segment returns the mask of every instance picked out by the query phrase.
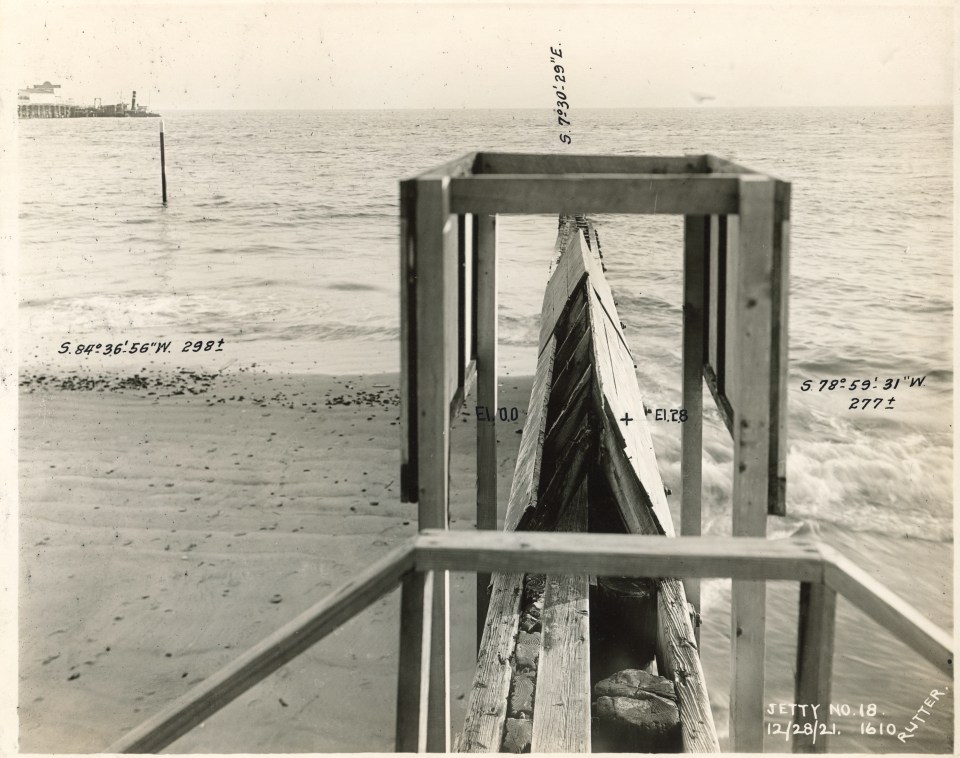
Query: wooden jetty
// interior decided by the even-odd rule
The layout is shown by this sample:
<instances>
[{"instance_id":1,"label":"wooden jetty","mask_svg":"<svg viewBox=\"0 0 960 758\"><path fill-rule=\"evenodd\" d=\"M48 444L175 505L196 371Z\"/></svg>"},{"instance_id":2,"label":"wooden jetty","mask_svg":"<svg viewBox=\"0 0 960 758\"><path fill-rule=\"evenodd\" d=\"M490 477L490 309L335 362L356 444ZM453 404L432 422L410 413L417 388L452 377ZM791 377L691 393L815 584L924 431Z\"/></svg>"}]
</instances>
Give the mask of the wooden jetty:
<instances>
[{"instance_id":1,"label":"wooden jetty","mask_svg":"<svg viewBox=\"0 0 960 758\"><path fill-rule=\"evenodd\" d=\"M500 751L718 751L690 606L697 608L699 578L731 578L730 745L737 753L763 751L765 597L766 581L795 581L799 591L794 702L826 709L830 702L836 601L839 594L952 679L953 638L834 550L814 540L766 540L766 518L784 513L786 339L789 184L710 155L676 157L539 155L479 152L465 155L400 183L402 499L418 503L419 533L114 742L106 752L157 753L389 592L401 588L395 738L397 752ZM478 405L497 408L497 213L676 213L684 216L683 405L690 417L682 426L680 536L675 537L629 351L599 257L599 241L588 223L562 218L555 268L545 295L537 370L502 532L498 530L497 452L494 422L477 424L477 530L449 530L450 423L475 384ZM480 646L467 720L451 742L448 572L476 572ZM733 441L732 537L700 536L702 385L707 384ZM792 738L794 752L826 752L827 738L810 716L800 716Z\"/></svg>"},{"instance_id":2,"label":"wooden jetty","mask_svg":"<svg viewBox=\"0 0 960 758\"><path fill-rule=\"evenodd\" d=\"M537 367L506 515L505 530L612 532L674 536L674 528L646 420L632 356L626 342L614 300L603 273L596 233L587 221L562 216L557 243L557 259L543 302ZM630 624L632 619L594 614L591 599L603 601L599 586L592 592L588 576L514 574L495 574L465 726L456 743L457 751L585 752L597 738L610 751L611 741L591 734L593 688L600 679L611 651L590 644L594 635L612 636L603 626ZM625 597L638 613L652 615L651 624L636 618L637 626L652 631L653 640L633 639L633 650L618 651L630 670L645 669L649 679L644 702L670 706L677 715L675 743L661 733L662 717L656 710L642 712L623 697L605 707L631 711L627 717L600 719L597 725L609 733L626 731L623 724L635 721L630 739L618 740L627 750L664 753L670 747L687 752L718 752L719 748L689 606L680 580L667 578L654 582L647 598ZM648 674L655 651L659 680ZM665 698L649 688L658 686L669 695ZM539 594L531 585L543 584Z\"/></svg>"}]
</instances>

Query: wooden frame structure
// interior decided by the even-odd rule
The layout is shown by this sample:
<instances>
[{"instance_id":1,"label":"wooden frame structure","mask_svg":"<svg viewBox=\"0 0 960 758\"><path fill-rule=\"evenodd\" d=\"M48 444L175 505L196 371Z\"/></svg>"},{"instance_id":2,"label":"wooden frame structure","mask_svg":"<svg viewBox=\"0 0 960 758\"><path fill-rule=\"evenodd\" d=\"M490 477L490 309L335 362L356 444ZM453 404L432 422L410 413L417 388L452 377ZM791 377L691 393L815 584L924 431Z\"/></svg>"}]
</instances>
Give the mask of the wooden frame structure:
<instances>
[{"instance_id":1,"label":"wooden frame structure","mask_svg":"<svg viewBox=\"0 0 960 758\"><path fill-rule=\"evenodd\" d=\"M785 515L785 454L788 267L790 184L709 155L673 157L542 155L477 152L469 154L401 183L401 298L402 500L419 503L419 527L447 529L449 518L449 421L476 380L479 405L497 408L496 214L670 213L684 215L683 403L689 417L682 430L682 535L701 534L702 392L705 380L734 442L733 535L765 537L767 513ZM733 590L732 633L734 668L731 696L731 730L737 750L756 751L762 743L763 674L765 598L762 583L735 581ZM477 527L491 530L497 525L495 420L477 422ZM431 647L436 660L447 661L447 576L441 573L433 590ZM437 666L431 688L431 724L438 724L449 710L447 663ZM486 576L478 577L478 627L486 614ZM450 734L430 735L430 750L449 751ZM686 594L699 611L699 586L689 580Z\"/></svg>"},{"instance_id":2,"label":"wooden frame structure","mask_svg":"<svg viewBox=\"0 0 960 758\"><path fill-rule=\"evenodd\" d=\"M613 574L691 578L727 577L747 581L792 580L800 582L799 638L795 702L829 704L836 595L843 596L950 677L953 673L953 638L836 551L818 542L793 539L771 541L757 538L680 537L668 540L656 536L554 533L426 530L369 567L366 571L307 610L107 748L108 753L157 753L382 597L401 585L401 643L396 724L396 750L426 752L430 733L449 731L449 722L437 730L430 723L428 690L437 661L429 654L432 628L430 609L436 575L450 571L514 572L532 570L545 573L606 575ZM826 752L826 739L794 735L795 752Z\"/></svg>"}]
</instances>

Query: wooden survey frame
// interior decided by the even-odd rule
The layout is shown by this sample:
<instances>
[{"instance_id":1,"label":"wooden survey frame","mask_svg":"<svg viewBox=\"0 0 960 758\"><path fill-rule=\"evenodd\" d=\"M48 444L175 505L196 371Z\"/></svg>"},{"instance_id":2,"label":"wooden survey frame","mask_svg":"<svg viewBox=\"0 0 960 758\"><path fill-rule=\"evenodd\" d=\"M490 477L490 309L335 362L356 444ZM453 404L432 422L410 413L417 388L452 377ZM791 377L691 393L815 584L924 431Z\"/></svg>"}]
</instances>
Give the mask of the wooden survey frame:
<instances>
[{"instance_id":1,"label":"wooden survey frame","mask_svg":"<svg viewBox=\"0 0 960 758\"><path fill-rule=\"evenodd\" d=\"M104 753L158 753L388 593L401 586L401 623L396 729L397 752L426 752L430 726L426 693L435 663L428 654L434 578L438 572L458 571L570 573L596 575L674 576L684 578L724 577L762 582L787 580L800 582L795 702L825 705L830 702L836 598L841 595L952 679L955 643L951 636L835 550L819 542L793 538L770 541L756 538L682 537L666 540L661 537L636 535L426 530L404 543L322 599L110 745ZM826 739L814 740L800 732L793 735L794 752L826 752ZM762 713L755 716L762 727Z\"/></svg>"},{"instance_id":2,"label":"wooden survey frame","mask_svg":"<svg viewBox=\"0 0 960 758\"><path fill-rule=\"evenodd\" d=\"M765 536L767 514L785 515L785 445L790 184L711 155L670 157L510 154L478 151L401 182L401 500L418 503L420 529L449 527L449 424L476 379L479 404L496 409L496 215L502 213L613 213L678 214L684 216L683 402L689 417L682 430L682 481L681 534L696 535L701 532L702 394L705 379L734 443L733 535ZM760 750L763 737L754 714L762 711L765 600L762 583L735 581L732 602L734 673L731 696L731 730L737 750ZM431 650L441 664L432 668L430 724L437 724L448 711L447 577L441 572L433 588ZM491 530L497 523L496 421L477 422L477 526ZM449 750L450 734L427 735L429 750ZM688 596L699 609L699 586L687 581ZM478 616L484 617L487 603L478 590Z\"/></svg>"}]
</instances>

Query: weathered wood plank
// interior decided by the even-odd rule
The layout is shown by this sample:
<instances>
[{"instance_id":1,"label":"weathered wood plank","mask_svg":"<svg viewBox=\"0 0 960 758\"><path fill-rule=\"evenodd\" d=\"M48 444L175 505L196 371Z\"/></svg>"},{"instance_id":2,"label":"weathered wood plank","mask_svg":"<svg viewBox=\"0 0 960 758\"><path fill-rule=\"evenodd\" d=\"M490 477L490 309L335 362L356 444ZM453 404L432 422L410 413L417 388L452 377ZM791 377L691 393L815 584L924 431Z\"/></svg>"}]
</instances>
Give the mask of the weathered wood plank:
<instances>
[{"instance_id":1,"label":"weathered wood plank","mask_svg":"<svg viewBox=\"0 0 960 758\"><path fill-rule=\"evenodd\" d=\"M644 411L644 406L637 382L632 358L624 345L615 306L610 302L612 319L602 307L594 289L591 293L588 312L593 333L593 361L596 372L596 384L602 395L604 406L598 410L603 428L604 441L621 451L630 468L638 479L644 499L620 500L619 505L634 512L622 514L629 527L639 533L646 527L637 520L647 518L642 504L646 501L657 526L657 532L673 537L674 529ZM591 284L596 280L592 275Z\"/></svg>"},{"instance_id":2,"label":"weathered wood plank","mask_svg":"<svg viewBox=\"0 0 960 758\"><path fill-rule=\"evenodd\" d=\"M609 174L557 176L553 175L480 175L451 179L451 211L455 213L556 213L572 215L578 213L714 214L737 213L739 182L736 177L713 175L637 175Z\"/></svg>"},{"instance_id":3,"label":"weathered wood plank","mask_svg":"<svg viewBox=\"0 0 960 758\"><path fill-rule=\"evenodd\" d=\"M663 664L662 674L672 680L676 689L684 752L721 752L709 700L699 654L699 648L691 621L684 589L679 579L669 578L660 580L658 596L659 618L660 660Z\"/></svg>"},{"instance_id":4,"label":"weathered wood plank","mask_svg":"<svg viewBox=\"0 0 960 758\"><path fill-rule=\"evenodd\" d=\"M401 430L401 460L400 493L402 502L417 502L419 489L417 479L418 470L417 451L418 428L417 419L417 405L416 274L415 213L416 185L412 180L400 183L400 297L401 309L400 328L401 350L400 392L401 404L400 424Z\"/></svg>"},{"instance_id":5,"label":"weathered wood plank","mask_svg":"<svg viewBox=\"0 0 960 758\"><path fill-rule=\"evenodd\" d=\"M449 179L417 179L415 222L417 246L417 390L418 434L418 521L420 528L447 528L449 520L449 445L450 403L457 386L457 262L455 218L449 212ZM428 745L429 750L445 752L449 749L449 716L448 579L447 572L440 570L434 580L432 623Z\"/></svg>"},{"instance_id":6,"label":"weathered wood plank","mask_svg":"<svg viewBox=\"0 0 960 758\"><path fill-rule=\"evenodd\" d=\"M384 557L321 601L315 604L183 695L161 711L113 743L105 752L114 753L157 753L297 656L384 595L398 586L403 577L415 568L414 546L407 544Z\"/></svg>"},{"instance_id":7,"label":"weathered wood plank","mask_svg":"<svg viewBox=\"0 0 960 758\"><path fill-rule=\"evenodd\" d=\"M522 154L491 152L479 152L476 157L473 169L474 174L555 174L580 173L675 174L702 173L707 171L705 157L700 155L678 156L624 156L553 154Z\"/></svg>"},{"instance_id":8,"label":"weathered wood plank","mask_svg":"<svg viewBox=\"0 0 960 758\"><path fill-rule=\"evenodd\" d=\"M546 433L547 413L556 347L556 339L551 337L539 358L518 454L505 520L504 531L512 531L516 528L527 509L536 505L542 458L543 441Z\"/></svg>"},{"instance_id":9,"label":"weathered wood plank","mask_svg":"<svg viewBox=\"0 0 960 758\"><path fill-rule=\"evenodd\" d=\"M475 532L464 530L425 530L416 537L416 569L420 571L444 568L453 571L472 571L548 573L572 572L599 576L707 577L730 577L738 579L769 580L822 581L824 576L819 545L805 540L719 537L678 537L667 540L658 535L630 534L583 534L572 537L568 534L549 532Z\"/></svg>"},{"instance_id":10,"label":"weathered wood plank","mask_svg":"<svg viewBox=\"0 0 960 758\"><path fill-rule=\"evenodd\" d=\"M458 214L457 219L457 268L458 278L457 309L458 387L461 400L467 396L464 391L467 367L473 354L473 347L471 343L473 332L472 324L473 310L472 304L473 288L472 282L473 266L467 264L472 261L473 253L471 246L473 240L471 214ZM451 417L455 416L455 409L451 409Z\"/></svg>"},{"instance_id":11,"label":"weathered wood plank","mask_svg":"<svg viewBox=\"0 0 960 758\"><path fill-rule=\"evenodd\" d=\"M498 513L497 509L498 467L496 428L497 390L497 317L498 313L497 290L497 229L495 216L475 216L477 272L477 405L489 409L489 415L477 420L477 510L476 517L478 529L497 529ZM489 574L479 573L477 577L477 642L479 647L487 612L490 578Z\"/></svg>"},{"instance_id":12,"label":"weathered wood plank","mask_svg":"<svg viewBox=\"0 0 960 758\"><path fill-rule=\"evenodd\" d=\"M458 735L456 751L461 752L500 752L507 712L507 700L512 672L510 661L519 626L520 603L525 569L520 567L515 575L494 574L492 594L478 654L478 663L463 731ZM536 505L549 397L557 340L552 336L539 357L513 478L505 520L505 530L514 530L528 507ZM486 532L466 533L499 540L506 532ZM485 571L483 566L472 566L470 570Z\"/></svg>"},{"instance_id":13,"label":"weathered wood plank","mask_svg":"<svg viewBox=\"0 0 960 758\"><path fill-rule=\"evenodd\" d=\"M705 316L705 268L709 263L709 255L712 242L711 217L686 216L684 230L684 285L682 359L682 406L687 412L687 419L681 426L681 534L695 536L701 534L702 462L702 411ZM700 611L700 586L697 580L689 580L684 583L688 600ZM699 642L699 632L695 629L696 638Z\"/></svg>"},{"instance_id":14,"label":"weathered wood plank","mask_svg":"<svg viewBox=\"0 0 960 758\"><path fill-rule=\"evenodd\" d=\"M772 320L771 370L773 383L771 387L771 406L769 480L768 510L771 515L786 516L787 399L788 357L789 243L791 184L777 180L775 184L775 205L771 310Z\"/></svg>"},{"instance_id":15,"label":"weathered wood plank","mask_svg":"<svg viewBox=\"0 0 960 758\"><path fill-rule=\"evenodd\" d=\"M727 394L734 397L733 535L738 536L765 536L769 494L771 364L771 287L775 189L773 180L755 175L741 175L739 248L727 257L737 259L736 326L738 337L736 384L727 384ZM761 752L763 744L763 698L766 594L764 582L733 581L731 597L731 639L733 662L730 709L731 733L734 749L743 752Z\"/></svg>"},{"instance_id":16,"label":"weathered wood plank","mask_svg":"<svg viewBox=\"0 0 960 758\"><path fill-rule=\"evenodd\" d=\"M708 313L706 317L708 328L708 341L707 362L712 368L717 379L718 389L723 390L724 384L726 291L726 254L727 216L711 216L709 243L708 297Z\"/></svg>"},{"instance_id":17,"label":"weathered wood plank","mask_svg":"<svg viewBox=\"0 0 960 758\"><path fill-rule=\"evenodd\" d=\"M579 244L580 235L572 226L572 222L568 222L571 227L568 234L561 234L558 238L558 246L554 253L560 256L555 262L545 290L541 313L539 345L542 351L556 327L558 321L563 313L569 299L575 292L578 284L586 272L583 265L583 258L578 255L562 255L563 251L570 246Z\"/></svg>"},{"instance_id":18,"label":"weathered wood plank","mask_svg":"<svg viewBox=\"0 0 960 758\"><path fill-rule=\"evenodd\" d=\"M757 172L740 165L712 154L707 154L703 156L707 166L707 170L711 173L740 174L753 174Z\"/></svg>"},{"instance_id":19,"label":"weathered wood plank","mask_svg":"<svg viewBox=\"0 0 960 758\"><path fill-rule=\"evenodd\" d=\"M435 179L446 177L455 177L470 176L478 155L477 151L473 151L434 167L414 177L416 179L426 179L430 178Z\"/></svg>"},{"instance_id":20,"label":"weathered wood plank","mask_svg":"<svg viewBox=\"0 0 960 758\"><path fill-rule=\"evenodd\" d=\"M591 708L589 638L589 577L585 575L547 575L542 620L541 648L539 658L531 751L541 753L589 752L591 729ZM584 533L587 528L587 479L582 478L578 490L560 515L556 528L558 532Z\"/></svg>"},{"instance_id":21,"label":"weathered wood plank","mask_svg":"<svg viewBox=\"0 0 960 758\"><path fill-rule=\"evenodd\" d=\"M733 391L739 384L740 321L738 317L739 261L739 241L740 219L738 215L727 216L726 253L725 257L726 265L725 282L726 286L725 309L724 351L722 380L718 377L718 389L731 405L731 423L727 425L732 434L733 417L738 411Z\"/></svg>"},{"instance_id":22,"label":"weathered wood plank","mask_svg":"<svg viewBox=\"0 0 960 758\"><path fill-rule=\"evenodd\" d=\"M826 545L820 545L819 549L825 560L824 573L824 582L926 659L943 672L952 676L954 669L954 641L949 634L934 624L912 606L838 552Z\"/></svg>"},{"instance_id":23,"label":"weathered wood plank","mask_svg":"<svg viewBox=\"0 0 960 758\"><path fill-rule=\"evenodd\" d=\"M836 611L836 592L822 583L805 583L800 584L800 598L795 685L795 704L819 705L818 714L828 713L830 700ZM803 711L797 720L802 729L793 734L793 748L795 753L827 752L827 735L803 734L802 727L809 722L815 730L817 718L811 713Z\"/></svg>"},{"instance_id":24,"label":"weathered wood plank","mask_svg":"<svg viewBox=\"0 0 960 758\"><path fill-rule=\"evenodd\" d=\"M512 675L511 658L518 632L524 573L494 574L492 593L478 658L477 669L469 697L465 724L457 739L455 752L499 752L507 713L507 705Z\"/></svg>"},{"instance_id":25,"label":"weathered wood plank","mask_svg":"<svg viewBox=\"0 0 960 758\"><path fill-rule=\"evenodd\" d=\"M434 572L411 572L405 578L402 585L400 619L400 639L398 661L398 689L396 711L396 751L401 752L426 752L428 725L427 721L430 663L432 600Z\"/></svg>"}]
</instances>

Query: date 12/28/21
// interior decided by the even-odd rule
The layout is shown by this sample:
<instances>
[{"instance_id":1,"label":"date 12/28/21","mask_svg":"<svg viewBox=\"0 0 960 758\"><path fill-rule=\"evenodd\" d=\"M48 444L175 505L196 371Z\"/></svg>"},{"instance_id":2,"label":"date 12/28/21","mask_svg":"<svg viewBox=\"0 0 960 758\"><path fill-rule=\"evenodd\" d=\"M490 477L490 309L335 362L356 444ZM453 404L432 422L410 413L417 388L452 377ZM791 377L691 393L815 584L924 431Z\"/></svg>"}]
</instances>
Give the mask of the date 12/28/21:
<instances>
[{"instance_id":1,"label":"date 12/28/21","mask_svg":"<svg viewBox=\"0 0 960 758\"><path fill-rule=\"evenodd\" d=\"M557 62L557 59L562 59L562 49L559 42L557 48L550 47L551 56L550 60L553 64L554 80L553 88L556 99L556 111L558 119L558 125L562 127L569 127L572 123L568 120L570 105L565 89L566 79L564 66ZM560 141L568 145L572 143L572 138L569 133L561 132L559 136Z\"/></svg>"}]
</instances>

